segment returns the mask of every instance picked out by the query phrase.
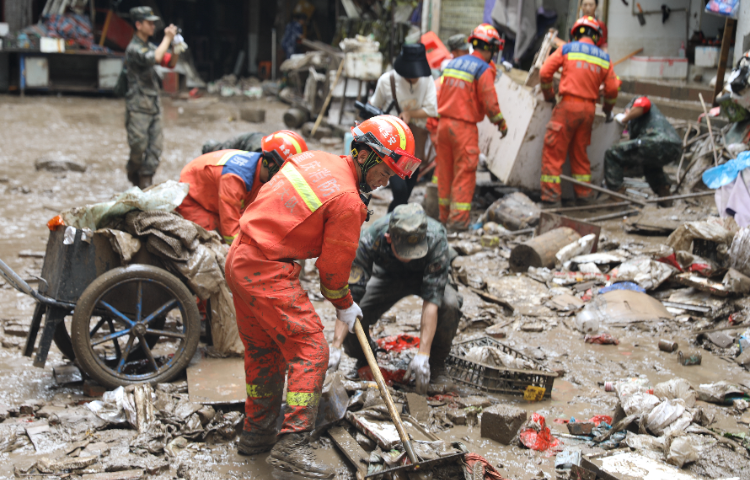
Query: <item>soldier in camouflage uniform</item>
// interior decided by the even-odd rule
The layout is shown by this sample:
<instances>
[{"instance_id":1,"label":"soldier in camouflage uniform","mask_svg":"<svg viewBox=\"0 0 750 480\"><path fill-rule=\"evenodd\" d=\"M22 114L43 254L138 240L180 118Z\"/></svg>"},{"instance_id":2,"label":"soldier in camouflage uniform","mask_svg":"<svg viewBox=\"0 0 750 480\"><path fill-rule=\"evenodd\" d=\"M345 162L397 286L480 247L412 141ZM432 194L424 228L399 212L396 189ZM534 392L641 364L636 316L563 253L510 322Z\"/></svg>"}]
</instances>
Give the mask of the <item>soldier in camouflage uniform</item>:
<instances>
[{"instance_id":1,"label":"soldier in camouflage uniform","mask_svg":"<svg viewBox=\"0 0 750 480\"><path fill-rule=\"evenodd\" d=\"M349 278L349 286L355 302L360 305L363 313L362 326L369 340L369 327L399 300L410 295L420 296L423 300L419 351L411 362L407 376L413 373L416 378L418 390L424 392L430 383L449 383L444 375L445 361L450 351L461 315L462 298L449 282L450 262L456 255L447 242L446 231L442 223L427 217L420 204L412 203L398 206L363 232ZM330 350L329 367L337 368L340 360L342 343L346 353L356 359L358 368L368 364L356 336L346 336L347 328L343 322L337 321L333 345Z\"/></svg>"},{"instance_id":2,"label":"soldier in camouflage uniform","mask_svg":"<svg viewBox=\"0 0 750 480\"><path fill-rule=\"evenodd\" d=\"M224 142L219 142L214 140L210 140L204 143L202 149L202 153L205 154L220 150L239 150L253 152L261 152L261 139L268 134L257 132L249 132L249 133L238 135Z\"/></svg>"},{"instance_id":3,"label":"soldier in camouflage uniform","mask_svg":"<svg viewBox=\"0 0 750 480\"><path fill-rule=\"evenodd\" d=\"M164 29L164 38L158 47L148 41L155 31L155 22L159 20L150 7L137 7L130 10L131 18L135 25L136 31L126 50L125 67L127 72L128 88L126 96L126 125L130 155L126 170L130 181L141 188L145 188L151 185L153 176L159 164L163 141L161 110L158 77L153 67L158 64L170 68L176 65L179 55L166 53L178 30L173 24Z\"/></svg>"},{"instance_id":4,"label":"soldier in camouflage uniform","mask_svg":"<svg viewBox=\"0 0 750 480\"><path fill-rule=\"evenodd\" d=\"M641 166L647 182L653 191L660 196L666 196L670 194L669 182L663 170L664 166L680 159L682 148L682 140L667 119L647 97L636 97L629 103L624 114L619 114L616 118L619 123L626 125L629 131L630 140L614 145L606 151L604 161L604 174L607 187L613 190L622 190L624 177L624 168Z\"/></svg>"}]
</instances>

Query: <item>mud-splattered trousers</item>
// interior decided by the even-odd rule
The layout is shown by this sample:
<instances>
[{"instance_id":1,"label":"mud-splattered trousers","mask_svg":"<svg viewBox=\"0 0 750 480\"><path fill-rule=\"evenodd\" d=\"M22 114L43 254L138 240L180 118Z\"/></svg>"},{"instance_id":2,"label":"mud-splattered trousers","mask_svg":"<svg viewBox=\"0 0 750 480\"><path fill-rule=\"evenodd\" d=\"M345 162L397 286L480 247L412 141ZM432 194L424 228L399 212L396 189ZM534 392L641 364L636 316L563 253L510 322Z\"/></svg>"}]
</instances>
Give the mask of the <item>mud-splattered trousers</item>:
<instances>
[{"instance_id":1,"label":"mud-splattered trousers","mask_svg":"<svg viewBox=\"0 0 750 480\"><path fill-rule=\"evenodd\" d=\"M485 62L478 51L472 54L459 57L450 61L443 72L438 97L438 109L440 117L437 129L439 141L437 148L436 172L438 179L438 188L440 212L440 220L450 228L465 229L469 227L471 204L476 184L476 172L479 152L477 123L483 120L486 115L493 124L503 125L505 121L499 107L494 83L496 76L496 68L494 64Z\"/></svg>"},{"instance_id":2,"label":"mud-splattered trousers","mask_svg":"<svg viewBox=\"0 0 750 480\"><path fill-rule=\"evenodd\" d=\"M240 230L239 221L243 211L256 197L262 185L259 176L261 169L261 154L237 150L223 150L202 155L187 164L181 171L180 182L190 184L188 195L176 210L180 215L208 230L218 230L227 244L231 245Z\"/></svg>"},{"instance_id":3,"label":"mud-splattered trousers","mask_svg":"<svg viewBox=\"0 0 750 480\"><path fill-rule=\"evenodd\" d=\"M328 359L328 347L322 333L322 324L299 280L300 266L292 260L316 258L321 281L321 293L337 308L348 308L353 302L347 281L356 252L361 226L368 213L359 197L357 173L351 157L340 157L315 150L291 156L274 177L261 187L257 197L240 219L240 235L232 244L225 270L228 284L233 293L239 331L245 347L245 364L247 392L245 430L255 435L263 436L275 433L274 427L281 403L285 372L288 368L287 408L280 433L309 431L313 428Z\"/></svg>"},{"instance_id":4,"label":"mud-splattered trousers","mask_svg":"<svg viewBox=\"0 0 750 480\"><path fill-rule=\"evenodd\" d=\"M130 149L130 154L126 169L128 173L138 173L139 175L150 176L154 175L159 165L163 146L163 134L161 113L153 115L146 113L126 110L126 126L128 142Z\"/></svg>"},{"instance_id":5,"label":"mud-splattered trousers","mask_svg":"<svg viewBox=\"0 0 750 480\"><path fill-rule=\"evenodd\" d=\"M603 109L605 113L611 112L616 100L620 83L612 68L608 54L594 45L590 38L585 37L578 41L571 42L558 49L548 57L540 71L540 85L546 100L551 101L556 97L553 88L553 79L555 72L562 68L559 92L563 100L555 107L545 135L542 158L541 179L542 200L548 202L560 201L561 194L560 176L566 157L570 156L572 177L582 182L590 183L591 177L590 165L586 150L590 143L591 133L595 112L595 103L599 98L599 87L604 84L604 102ZM575 186L576 197L584 199L591 195L591 189L585 187Z\"/></svg>"}]
</instances>

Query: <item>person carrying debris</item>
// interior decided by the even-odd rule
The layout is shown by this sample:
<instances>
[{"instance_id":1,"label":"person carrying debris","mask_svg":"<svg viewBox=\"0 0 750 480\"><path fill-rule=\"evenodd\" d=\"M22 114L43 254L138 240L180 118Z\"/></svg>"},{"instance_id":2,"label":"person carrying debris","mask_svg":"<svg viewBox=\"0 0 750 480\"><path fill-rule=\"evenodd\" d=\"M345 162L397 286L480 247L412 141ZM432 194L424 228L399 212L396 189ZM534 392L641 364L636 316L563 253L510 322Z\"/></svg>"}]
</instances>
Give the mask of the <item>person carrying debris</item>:
<instances>
[{"instance_id":1,"label":"person carrying debris","mask_svg":"<svg viewBox=\"0 0 750 480\"><path fill-rule=\"evenodd\" d=\"M503 136L507 134L507 125L499 107L494 84L496 73L495 63L490 60L503 48L503 42L495 28L485 23L475 28L468 40L474 47L473 53L452 60L445 69L441 78L442 85L438 99L438 110L440 118L438 127L437 168L440 221L450 229L465 230L469 228L471 203L476 185L476 172L479 155L477 123L487 115L492 123L496 125Z\"/></svg>"},{"instance_id":2,"label":"person carrying debris","mask_svg":"<svg viewBox=\"0 0 750 480\"><path fill-rule=\"evenodd\" d=\"M555 105L546 131L542 156L541 179L542 203L545 208L561 207L561 193L560 176L566 157L570 156L572 176L578 181L591 183L591 170L586 148L590 143L593 123L600 85L604 84L604 98L603 111L606 116L606 122L612 122L612 111L618 94L619 82L610 63L609 55L594 45L601 34L598 24L592 17L583 17L575 22L570 33L573 41L556 50L544 63L540 72L541 88L546 101L556 104L553 82L553 75L562 67L559 89L562 100ZM589 187L574 186L578 204L591 204L596 198Z\"/></svg>"},{"instance_id":3,"label":"person carrying debris","mask_svg":"<svg viewBox=\"0 0 750 480\"><path fill-rule=\"evenodd\" d=\"M240 230L239 220L244 210L255 200L262 185L270 180L288 158L308 150L306 143L300 135L291 131L280 131L262 138L260 153L237 150L222 150L202 155L186 165L180 175L180 182L189 184L190 188L188 194L176 211L186 219L194 222L207 230L218 230L226 243L231 245Z\"/></svg>"},{"instance_id":4,"label":"person carrying debris","mask_svg":"<svg viewBox=\"0 0 750 480\"><path fill-rule=\"evenodd\" d=\"M421 162L413 156L414 138L407 124L396 117L383 115L371 118L352 128L353 139L351 155L341 157L319 151L310 151L290 157L276 175L262 187L251 208L247 209L240 220L240 233L229 252L225 269L227 282L233 294L239 332L245 348L246 391L245 422L238 449L241 454L249 455L272 450L267 460L281 476L293 471L314 478L330 478L335 472L314 458L308 437L314 426L329 356L321 322L299 280L301 267L293 260L317 257L316 265L320 273L321 292L336 308L337 316L352 332L357 318L362 316L362 311L354 301L347 282L358 244L361 226L368 216L363 193L385 185L393 174L405 177L412 175ZM287 368L288 385L284 418L280 432L276 430Z\"/></svg>"},{"instance_id":5,"label":"person carrying debris","mask_svg":"<svg viewBox=\"0 0 750 480\"><path fill-rule=\"evenodd\" d=\"M426 119L436 117L438 112L438 104L430 67L427 61L424 44L404 44L400 53L394 62L394 70L384 73L379 79L373 95L367 102L388 114L394 106L398 116L408 124L415 137L415 155L420 159L424 157L426 140L429 134L426 128ZM416 183L417 174L406 180L396 177L390 180L393 199L388 208L389 212L399 205L406 204Z\"/></svg>"},{"instance_id":6,"label":"person carrying debris","mask_svg":"<svg viewBox=\"0 0 750 480\"><path fill-rule=\"evenodd\" d=\"M641 166L650 188L660 197L670 196L669 181L662 168L666 165L679 160L682 152L682 140L672 125L654 104L647 97L643 96L632 99L625 109L625 113L618 114L615 118L621 125L626 125L631 139L612 146L604 154L604 174L607 187L618 192L623 190L624 168Z\"/></svg>"},{"instance_id":7,"label":"person carrying debris","mask_svg":"<svg viewBox=\"0 0 750 480\"><path fill-rule=\"evenodd\" d=\"M423 300L419 350L410 363L406 378L414 376L419 393L425 394L429 383L446 384L450 382L445 375L445 361L449 354L461 315L462 298L449 282L450 260L457 255L449 246L445 228L436 220L427 217L421 205L410 203L398 207L392 212L373 223L362 235L349 278L349 283L354 301L360 304L363 312L362 325L369 340L369 327L377 322L382 315L401 299L410 295L419 295ZM357 359L356 370L368 364L356 336L346 336L346 324L337 320L334 340L330 349L329 368L337 369L340 361L342 344L346 354Z\"/></svg>"},{"instance_id":8,"label":"person carrying debris","mask_svg":"<svg viewBox=\"0 0 750 480\"><path fill-rule=\"evenodd\" d=\"M126 168L128 179L132 184L144 189L151 185L153 177L159 165L163 142L161 107L159 95L159 82L154 65L172 68L177 64L180 49L185 46L176 26L170 24L164 31L164 37L158 47L147 40L155 33L155 23L161 19L153 13L151 7L142 6L133 8L129 12L137 30L125 51L125 67L127 74L128 89L126 95L126 126L130 155ZM174 53L167 53L168 48L174 43Z\"/></svg>"}]
</instances>

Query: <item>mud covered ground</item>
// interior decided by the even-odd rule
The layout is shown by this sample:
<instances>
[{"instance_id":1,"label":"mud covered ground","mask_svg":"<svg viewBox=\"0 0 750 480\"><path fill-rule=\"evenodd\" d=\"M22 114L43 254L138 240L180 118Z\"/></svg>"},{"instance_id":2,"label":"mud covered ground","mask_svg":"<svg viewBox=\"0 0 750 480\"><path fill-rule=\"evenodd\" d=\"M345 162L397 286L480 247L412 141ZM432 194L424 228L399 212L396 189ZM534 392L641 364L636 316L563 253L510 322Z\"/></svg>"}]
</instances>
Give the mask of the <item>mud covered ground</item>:
<instances>
[{"instance_id":1,"label":"mud covered ground","mask_svg":"<svg viewBox=\"0 0 750 480\"><path fill-rule=\"evenodd\" d=\"M0 95L0 257L26 279L39 274L43 259L18 256L21 251L44 252L48 234L46 222L63 209L107 200L130 186L124 172L128 151L124 126L124 106L121 100L78 97L27 96L23 98ZM696 344L690 333L694 322L659 322L640 327L609 329L620 341L619 345L593 345L584 343L582 334L572 328L572 318L524 317L507 324L505 343L544 362L549 368L563 373L555 382L551 400L529 403L519 397L489 396L492 403L507 403L544 415L553 433L567 433L567 427L552 420L612 415L617 402L614 393L605 392L602 383L645 374L653 385L680 376L694 385L725 380L750 386L750 374L721 352L713 353ZM284 128L282 117L286 105L265 99L254 104L267 110L265 125L239 122L237 104L206 98L195 100L165 100L165 148L155 182L178 178L182 166L199 155L202 143L209 139L222 140L247 131L270 132ZM0 318L5 326L20 325L5 330L0 351L0 403L12 408L38 401L64 408L88 401L79 385L59 387L52 378L52 368L65 362L54 346L45 369L33 368L31 360L20 355L24 325L28 325L35 303L29 298L4 285L0 290ZM214 444L195 442L173 457L162 457L161 462L146 468L146 478L271 478L264 455L248 458L237 455L234 441ZM480 437L479 426L458 426L438 433L441 438L460 441L497 467L504 477L513 479L554 478L554 454L504 446ZM42 457L64 456L69 442L83 434L109 445L109 460L130 455L124 438L135 433L108 434L73 425L54 441L43 441L35 448L30 442L10 453L0 453L0 478L14 478L14 469ZM464 264L480 273L486 281L503 281L509 297L525 295L541 304L547 291L526 291L518 278L507 274L508 261L496 252L483 252L461 259ZM716 447L686 469L706 478L750 478L750 463L747 456ZM399 303L380 326L387 333L407 332L418 336L421 302L415 296ZM747 433L748 425L740 423L741 413L730 407L698 402L716 416L712 428L718 432ZM679 364L676 355L660 351L656 344L663 337L704 354L701 366L686 367ZM85 173L35 171L34 162L41 157L72 159L88 166ZM337 479L353 478L347 463L330 442L323 441L318 452L338 470ZM663 242L665 238L625 236L620 221L605 221L605 234L620 241ZM479 297L461 285L466 318L477 317L487 306ZM328 303L314 302L325 324L327 339L332 339L334 311ZM390 194L386 189L373 203L376 218L384 214ZM458 341L482 332L486 325L464 326ZM29 417L9 417L4 423L29 422ZM541 331L525 331L528 323L541 324ZM324 149L318 142L308 142L311 149ZM704 211L716 210L708 199ZM417 199L424 191L418 187L412 199ZM341 145L328 150L341 154ZM342 361L342 371L352 364ZM577 443L562 439L567 446Z\"/></svg>"}]
</instances>

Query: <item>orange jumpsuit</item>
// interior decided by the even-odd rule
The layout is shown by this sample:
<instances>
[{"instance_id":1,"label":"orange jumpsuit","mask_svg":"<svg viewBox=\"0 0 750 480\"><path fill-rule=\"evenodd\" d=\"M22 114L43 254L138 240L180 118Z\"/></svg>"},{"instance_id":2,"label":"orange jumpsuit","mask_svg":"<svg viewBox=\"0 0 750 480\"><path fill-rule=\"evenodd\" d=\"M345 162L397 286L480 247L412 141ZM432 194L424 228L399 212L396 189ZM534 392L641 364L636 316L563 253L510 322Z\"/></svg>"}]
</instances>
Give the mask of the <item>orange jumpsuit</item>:
<instances>
[{"instance_id":1,"label":"orange jumpsuit","mask_svg":"<svg viewBox=\"0 0 750 480\"><path fill-rule=\"evenodd\" d=\"M437 168L440 221L453 228L465 229L469 227L471 203L476 185L476 172L479 153L477 124L487 115L492 123L498 124L503 120L494 86L496 71L494 63L487 64L481 57L479 51L469 55L465 55L452 60L446 67L441 78L442 85L438 98L438 112L440 117L437 133L439 142L437 146Z\"/></svg>"},{"instance_id":2,"label":"orange jumpsuit","mask_svg":"<svg viewBox=\"0 0 750 480\"><path fill-rule=\"evenodd\" d=\"M181 172L180 181L190 185L188 196L176 210L185 218L209 230L218 230L229 245L240 231L239 222L242 212L256 197L262 185L259 177L261 170L261 154L237 150L222 150L202 155L186 165Z\"/></svg>"},{"instance_id":3,"label":"orange jumpsuit","mask_svg":"<svg viewBox=\"0 0 750 480\"><path fill-rule=\"evenodd\" d=\"M562 74L559 89L562 99L555 107L545 135L542 157L541 180L542 200L546 202L558 202L561 196L560 176L566 156L570 156L572 176L579 181L591 183L591 171L586 149L590 143L592 126L595 114L595 104L599 96L599 86L604 83L604 113L611 112L618 94L619 82L610 63L609 56L593 44L590 39L584 37L581 41L569 43L558 49L545 61L540 73L541 86L545 99L550 100L554 98L553 75L562 66ZM585 187L575 186L575 193L577 198L588 198L591 194L591 189Z\"/></svg>"},{"instance_id":4,"label":"orange jumpsuit","mask_svg":"<svg viewBox=\"0 0 750 480\"><path fill-rule=\"evenodd\" d=\"M317 258L321 293L339 309L349 308L353 302L348 283L349 273L356 254L361 227L368 213L359 195L357 170L351 157L341 157L318 151L309 151L290 157L274 177L263 186L252 206L242 215L240 236L232 246L226 261L226 279L233 294L239 332L245 348L246 388L247 392L245 430L260 435L273 435L281 406L285 372L288 368L287 407L281 433L310 431L314 425L328 361L328 347L322 331L323 326L299 280L300 266L294 259Z\"/></svg>"}]
</instances>

